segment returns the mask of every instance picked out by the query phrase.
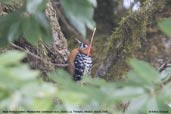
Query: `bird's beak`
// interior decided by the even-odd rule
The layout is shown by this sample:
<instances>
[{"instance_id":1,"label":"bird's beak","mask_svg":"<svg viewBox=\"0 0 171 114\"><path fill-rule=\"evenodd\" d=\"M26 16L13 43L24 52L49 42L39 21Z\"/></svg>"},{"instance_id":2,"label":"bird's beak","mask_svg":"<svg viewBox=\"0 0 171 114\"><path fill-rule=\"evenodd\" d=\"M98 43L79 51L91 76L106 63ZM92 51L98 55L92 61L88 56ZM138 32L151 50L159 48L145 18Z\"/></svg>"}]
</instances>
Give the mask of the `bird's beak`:
<instances>
[{"instance_id":1,"label":"bird's beak","mask_svg":"<svg viewBox=\"0 0 171 114\"><path fill-rule=\"evenodd\" d=\"M81 41L77 39L75 39L80 45L81 43Z\"/></svg>"}]
</instances>

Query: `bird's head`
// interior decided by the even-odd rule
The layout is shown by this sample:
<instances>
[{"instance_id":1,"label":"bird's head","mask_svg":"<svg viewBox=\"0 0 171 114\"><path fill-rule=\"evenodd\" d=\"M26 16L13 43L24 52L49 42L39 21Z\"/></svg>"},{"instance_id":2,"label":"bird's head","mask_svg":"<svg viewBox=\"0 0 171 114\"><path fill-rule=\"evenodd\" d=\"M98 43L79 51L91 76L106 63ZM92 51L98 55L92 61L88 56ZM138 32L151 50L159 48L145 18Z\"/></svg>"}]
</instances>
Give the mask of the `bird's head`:
<instances>
[{"instance_id":1,"label":"bird's head","mask_svg":"<svg viewBox=\"0 0 171 114\"><path fill-rule=\"evenodd\" d=\"M95 34L96 28L97 27L95 27L92 35L90 44L88 43L84 43L76 39L77 41L80 45L79 52L83 53L89 56L92 56L93 51L92 46L93 39Z\"/></svg>"},{"instance_id":2,"label":"bird's head","mask_svg":"<svg viewBox=\"0 0 171 114\"><path fill-rule=\"evenodd\" d=\"M91 45L87 43L82 43L81 41L80 46L80 52L90 56L92 56L93 50Z\"/></svg>"}]
</instances>

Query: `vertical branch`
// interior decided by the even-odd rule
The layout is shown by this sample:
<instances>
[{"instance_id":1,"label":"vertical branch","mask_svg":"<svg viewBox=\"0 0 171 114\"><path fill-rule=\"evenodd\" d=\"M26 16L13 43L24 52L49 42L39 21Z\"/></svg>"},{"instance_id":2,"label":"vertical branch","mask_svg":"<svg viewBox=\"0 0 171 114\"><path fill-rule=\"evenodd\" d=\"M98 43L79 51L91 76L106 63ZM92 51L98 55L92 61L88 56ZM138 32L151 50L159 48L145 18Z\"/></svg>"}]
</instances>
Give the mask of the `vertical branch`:
<instances>
[{"instance_id":1,"label":"vertical branch","mask_svg":"<svg viewBox=\"0 0 171 114\"><path fill-rule=\"evenodd\" d=\"M62 32L59 24L58 21L57 17L56 12L52 5L52 1L49 0L48 4L47 2L47 7L45 13L48 18L50 22L52 32L53 40L54 41L53 44L54 51L57 53L60 53L64 58L64 60L66 60L68 55L68 50L67 41L64 36Z\"/></svg>"},{"instance_id":2,"label":"vertical branch","mask_svg":"<svg viewBox=\"0 0 171 114\"><path fill-rule=\"evenodd\" d=\"M97 76L101 76L107 79L114 80L122 79L123 74L127 72L128 68L127 64L126 62L128 58L132 56L133 52L138 49L141 45L140 39L142 39L146 38L146 28L147 26L150 22L152 17L156 15L160 8L161 11L164 6L165 6L166 0L161 0L157 2L153 0L147 0L142 8L137 11L138 12L133 13L122 19L118 28L114 31L109 40L107 49L106 53L105 58L102 63L97 70L96 74Z\"/></svg>"}]
</instances>

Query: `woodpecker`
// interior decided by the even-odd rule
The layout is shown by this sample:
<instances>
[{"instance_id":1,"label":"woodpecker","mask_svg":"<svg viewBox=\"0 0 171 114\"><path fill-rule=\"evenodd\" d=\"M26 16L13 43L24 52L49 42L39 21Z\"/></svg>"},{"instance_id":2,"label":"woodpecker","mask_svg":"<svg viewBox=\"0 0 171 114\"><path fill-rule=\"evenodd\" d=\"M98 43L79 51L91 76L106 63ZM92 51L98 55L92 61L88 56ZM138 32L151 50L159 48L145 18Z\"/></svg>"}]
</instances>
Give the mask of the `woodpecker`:
<instances>
[{"instance_id":1,"label":"woodpecker","mask_svg":"<svg viewBox=\"0 0 171 114\"><path fill-rule=\"evenodd\" d=\"M80 42L80 47L78 48L73 49L70 54L68 58L68 69L69 73L73 76L73 80L78 81L80 81L81 80L83 75L85 74L89 74L91 70L92 64L92 49L91 45L88 45L90 44Z\"/></svg>"}]
</instances>

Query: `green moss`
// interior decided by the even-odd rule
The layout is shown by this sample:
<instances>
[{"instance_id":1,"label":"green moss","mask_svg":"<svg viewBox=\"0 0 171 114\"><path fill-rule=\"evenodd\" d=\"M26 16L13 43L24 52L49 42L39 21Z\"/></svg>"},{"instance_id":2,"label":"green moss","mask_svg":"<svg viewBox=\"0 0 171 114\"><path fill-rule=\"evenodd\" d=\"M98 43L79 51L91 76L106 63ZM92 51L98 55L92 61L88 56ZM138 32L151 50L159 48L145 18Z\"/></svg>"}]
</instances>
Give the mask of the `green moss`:
<instances>
[{"instance_id":1,"label":"green moss","mask_svg":"<svg viewBox=\"0 0 171 114\"><path fill-rule=\"evenodd\" d=\"M113 53L117 52L117 61L113 62L115 63L112 67L113 72L111 72L107 73L107 78L111 79L110 78L110 77L115 80L117 79L121 79L123 75L127 72L128 68L127 64L126 63L126 59L130 57L131 57L131 53L137 49L140 45L140 41L139 39L140 37L144 37L146 33L145 34L144 28L147 26L143 23L145 23L145 19L143 17L141 18L137 18L136 15L132 15L130 16L132 17L128 16L124 18L123 18L120 24L120 28L115 32L112 35L110 47L108 51Z\"/></svg>"},{"instance_id":2,"label":"green moss","mask_svg":"<svg viewBox=\"0 0 171 114\"><path fill-rule=\"evenodd\" d=\"M113 80L122 79L124 74L128 72L129 67L128 67L126 62L128 58L132 57L133 52L135 52L141 45L141 39L145 39L146 37L146 28L148 24L151 20L149 19L153 16L155 16L159 8L162 8L164 5L165 1L160 1L160 3L154 2L150 4L148 3L150 2L145 3L145 5L138 11L134 13L131 13L127 16L122 18L121 22L120 20L119 26L113 33L110 38L109 42L107 46L107 53L105 57L104 58L102 65L104 67L99 67L98 71L102 70L105 74L105 79L109 80Z\"/></svg>"}]
</instances>

